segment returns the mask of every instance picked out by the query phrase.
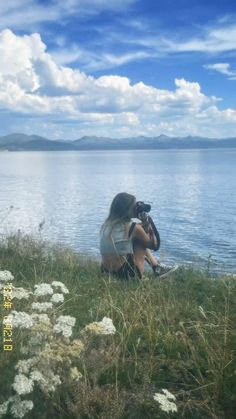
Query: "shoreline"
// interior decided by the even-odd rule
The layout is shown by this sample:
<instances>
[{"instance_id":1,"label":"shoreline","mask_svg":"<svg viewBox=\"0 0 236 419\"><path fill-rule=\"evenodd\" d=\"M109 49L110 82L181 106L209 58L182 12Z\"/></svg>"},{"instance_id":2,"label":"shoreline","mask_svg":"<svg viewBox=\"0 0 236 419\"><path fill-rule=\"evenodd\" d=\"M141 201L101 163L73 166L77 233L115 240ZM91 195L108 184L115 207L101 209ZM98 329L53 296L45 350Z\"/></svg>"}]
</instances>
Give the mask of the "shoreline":
<instances>
[{"instance_id":1,"label":"shoreline","mask_svg":"<svg viewBox=\"0 0 236 419\"><path fill-rule=\"evenodd\" d=\"M110 152L127 151L134 152L138 151L142 152L155 151L196 151L200 150L201 151L220 150L218 151L227 150L232 151L236 150L236 145L233 147L220 146L218 147L187 147L179 148L181 147L159 148L101 148L91 148L73 149L75 150L67 149L62 149L58 150L54 149L40 149L36 150L32 149L27 150L27 149L16 150L6 149L0 149L0 152Z\"/></svg>"},{"instance_id":2,"label":"shoreline","mask_svg":"<svg viewBox=\"0 0 236 419\"><path fill-rule=\"evenodd\" d=\"M31 239L36 242L41 242L48 249L58 248L63 251L70 251L82 259L96 263L100 265L101 261L101 257L99 253L95 254L92 254L81 251L72 245L62 241L54 240L45 238L39 233L31 234L33 233L25 233L21 232L13 232L7 235L0 232L0 242L9 239L7 238ZM164 263L170 264L177 264L181 268L193 270L198 270L203 273L206 273L214 278L218 278L222 276L236 278L236 271L233 267L226 270L218 268L211 268L211 265L216 263L214 259L209 261L209 257L201 261L201 262L193 260L194 261L186 261L182 263L175 258L171 258L162 260L159 253L153 255L159 260ZM151 267L145 262L145 272L149 273L153 272L152 271Z\"/></svg>"}]
</instances>

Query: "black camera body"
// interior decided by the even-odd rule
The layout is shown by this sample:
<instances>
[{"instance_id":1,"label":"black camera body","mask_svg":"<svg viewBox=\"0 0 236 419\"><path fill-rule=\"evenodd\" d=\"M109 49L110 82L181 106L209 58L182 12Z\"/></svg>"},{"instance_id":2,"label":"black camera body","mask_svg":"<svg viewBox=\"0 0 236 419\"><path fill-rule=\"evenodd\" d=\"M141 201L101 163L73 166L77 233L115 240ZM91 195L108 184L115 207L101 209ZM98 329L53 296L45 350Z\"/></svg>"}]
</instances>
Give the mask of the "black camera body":
<instances>
[{"instance_id":1,"label":"black camera body","mask_svg":"<svg viewBox=\"0 0 236 419\"><path fill-rule=\"evenodd\" d=\"M157 243L155 247L155 248L152 249L156 251L160 249L160 236L158 231L150 215L147 215L148 211L149 213L151 209L151 205L150 204L146 204L142 201L137 201L134 210L134 216L135 218L139 218L143 221L145 220L148 221L151 230L153 235L155 235ZM142 216L140 217L139 216L140 214ZM145 216L146 217L141 217L143 216Z\"/></svg>"},{"instance_id":2,"label":"black camera body","mask_svg":"<svg viewBox=\"0 0 236 419\"><path fill-rule=\"evenodd\" d=\"M137 201L135 207L135 215L133 215L137 218L138 218L138 214L143 213L141 212L146 212L144 213L150 212L151 208L151 205L150 204L146 204L142 201Z\"/></svg>"}]
</instances>

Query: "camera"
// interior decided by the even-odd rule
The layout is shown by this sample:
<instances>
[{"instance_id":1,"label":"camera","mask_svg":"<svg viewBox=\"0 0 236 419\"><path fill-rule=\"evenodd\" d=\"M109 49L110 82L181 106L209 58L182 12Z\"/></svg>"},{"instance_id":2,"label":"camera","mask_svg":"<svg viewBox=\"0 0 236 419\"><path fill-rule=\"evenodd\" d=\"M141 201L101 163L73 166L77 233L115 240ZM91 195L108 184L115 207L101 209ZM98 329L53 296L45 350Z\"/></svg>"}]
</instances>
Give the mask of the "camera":
<instances>
[{"instance_id":1,"label":"camera","mask_svg":"<svg viewBox=\"0 0 236 419\"><path fill-rule=\"evenodd\" d=\"M134 217L137 218L140 213L145 212L145 213L150 212L151 208L151 205L150 204L146 204L142 201L137 201L135 206L134 213Z\"/></svg>"}]
</instances>

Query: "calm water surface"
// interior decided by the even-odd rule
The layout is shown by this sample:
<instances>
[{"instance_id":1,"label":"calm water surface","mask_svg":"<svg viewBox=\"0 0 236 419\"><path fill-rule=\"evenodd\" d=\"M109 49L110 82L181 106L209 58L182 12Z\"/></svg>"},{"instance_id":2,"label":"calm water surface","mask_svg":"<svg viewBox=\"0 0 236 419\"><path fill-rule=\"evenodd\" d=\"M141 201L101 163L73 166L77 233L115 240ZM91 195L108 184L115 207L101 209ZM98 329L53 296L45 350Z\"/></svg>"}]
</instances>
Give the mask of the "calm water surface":
<instances>
[{"instance_id":1,"label":"calm water surface","mask_svg":"<svg viewBox=\"0 0 236 419\"><path fill-rule=\"evenodd\" d=\"M63 152L0 152L0 235L4 236L19 229L23 232L37 235L39 223L45 220L44 226L40 234L45 238L68 245L82 253L99 257L98 235L100 226L107 215L111 201L116 193L126 191L135 195L138 199L151 203L152 207L151 213L161 235L161 248L158 254L163 262L192 263L205 267L210 257L212 270L219 271L235 272L236 252L236 224L235 220L236 210L236 150L222 150L115 151Z\"/></svg>"}]
</instances>

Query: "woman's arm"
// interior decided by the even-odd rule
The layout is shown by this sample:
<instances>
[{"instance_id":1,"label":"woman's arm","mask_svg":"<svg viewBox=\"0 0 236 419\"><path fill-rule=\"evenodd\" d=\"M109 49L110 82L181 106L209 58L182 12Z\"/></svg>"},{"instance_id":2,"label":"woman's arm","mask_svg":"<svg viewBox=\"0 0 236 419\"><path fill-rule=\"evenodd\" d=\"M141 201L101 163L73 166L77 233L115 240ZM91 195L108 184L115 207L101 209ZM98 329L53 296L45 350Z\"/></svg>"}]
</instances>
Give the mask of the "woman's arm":
<instances>
[{"instance_id":1,"label":"woman's arm","mask_svg":"<svg viewBox=\"0 0 236 419\"><path fill-rule=\"evenodd\" d=\"M153 235L150 237L144 230L143 226L140 224L136 224L132 235L132 238L140 242L140 243L143 247L151 249L155 249L157 242L155 235Z\"/></svg>"}]
</instances>

